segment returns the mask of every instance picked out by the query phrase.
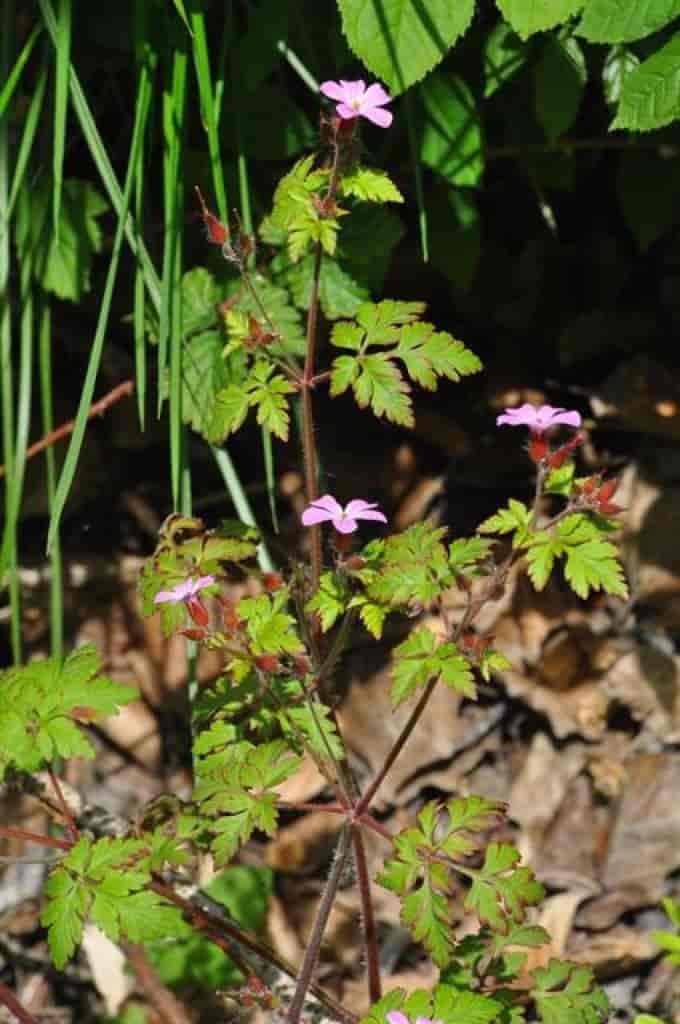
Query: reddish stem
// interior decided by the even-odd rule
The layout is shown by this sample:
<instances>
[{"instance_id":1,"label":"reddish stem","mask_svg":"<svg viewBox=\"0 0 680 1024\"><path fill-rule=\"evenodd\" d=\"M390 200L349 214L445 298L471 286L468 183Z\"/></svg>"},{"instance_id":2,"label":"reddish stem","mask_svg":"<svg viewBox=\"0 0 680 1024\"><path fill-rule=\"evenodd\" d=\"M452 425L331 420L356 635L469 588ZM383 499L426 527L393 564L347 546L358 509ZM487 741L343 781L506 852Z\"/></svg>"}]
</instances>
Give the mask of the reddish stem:
<instances>
[{"instance_id":1,"label":"reddish stem","mask_svg":"<svg viewBox=\"0 0 680 1024\"><path fill-rule=\"evenodd\" d=\"M70 835L73 842L76 843L79 837L79 832L73 816L69 809L65 799L59 782L51 766L48 766L47 771L52 785L57 797L58 802L64 821L64 827Z\"/></svg>"},{"instance_id":2,"label":"reddish stem","mask_svg":"<svg viewBox=\"0 0 680 1024\"><path fill-rule=\"evenodd\" d=\"M130 395L134 390L134 384L132 380L126 380L114 388L90 407L87 416L88 421L95 416L103 414L111 405ZM71 420L55 429L26 449L26 458L30 458L72 433L75 426L75 420ZM0 466L0 478L4 477L6 470L5 466Z\"/></svg>"},{"instance_id":3,"label":"reddish stem","mask_svg":"<svg viewBox=\"0 0 680 1024\"><path fill-rule=\"evenodd\" d=\"M149 960L148 956L142 947L134 945L125 945L125 950L129 964L142 990L157 1013L165 1024L191 1024L191 1018L186 1008L164 984Z\"/></svg>"},{"instance_id":4,"label":"reddish stem","mask_svg":"<svg viewBox=\"0 0 680 1024\"><path fill-rule=\"evenodd\" d=\"M4 826L0 826L0 838L24 840L25 841L69 851L73 847L73 842L54 838L49 836L11 827Z\"/></svg>"},{"instance_id":5,"label":"reddish stem","mask_svg":"<svg viewBox=\"0 0 680 1024\"><path fill-rule=\"evenodd\" d=\"M21 1024L38 1024L37 1020L26 1010L8 987L4 983L0 981L0 1001Z\"/></svg>"},{"instance_id":6,"label":"reddish stem","mask_svg":"<svg viewBox=\"0 0 680 1024\"><path fill-rule=\"evenodd\" d=\"M358 827L352 826L352 837L361 907L361 911L368 979L369 1000L371 1004L376 1002L380 999L382 994L376 924L370 888L370 881L363 837Z\"/></svg>"}]
</instances>

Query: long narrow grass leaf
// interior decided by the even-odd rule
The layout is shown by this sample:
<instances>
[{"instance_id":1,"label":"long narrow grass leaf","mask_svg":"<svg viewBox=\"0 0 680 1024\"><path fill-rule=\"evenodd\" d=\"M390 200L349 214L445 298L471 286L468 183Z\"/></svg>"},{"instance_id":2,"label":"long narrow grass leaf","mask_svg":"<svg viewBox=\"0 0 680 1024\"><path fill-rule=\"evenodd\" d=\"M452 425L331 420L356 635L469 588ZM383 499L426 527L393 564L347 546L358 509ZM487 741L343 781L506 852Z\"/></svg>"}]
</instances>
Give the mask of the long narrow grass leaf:
<instances>
[{"instance_id":1,"label":"long narrow grass leaf","mask_svg":"<svg viewBox=\"0 0 680 1024\"><path fill-rule=\"evenodd\" d=\"M192 33L192 48L203 123L206 129L213 184L219 216L224 223L228 222L228 207L225 183L225 179L220 150L218 120L215 103L204 13L199 0L189 0L189 16Z\"/></svg>"},{"instance_id":2,"label":"long narrow grass leaf","mask_svg":"<svg viewBox=\"0 0 680 1024\"><path fill-rule=\"evenodd\" d=\"M2 442L3 459L5 467L5 524L2 561L9 568L8 581L11 622L10 636L13 658L17 663L21 660L20 600L16 530L9 530L14 474L14 376L13 372L10 279L10 242L8 229L9 147L9 119L5 117L0 120L0 217L5 228L0 234L0 370ZM3 6L3 16L0 28L0 79L5 81L10 70L12 30L15 16L14 2L7 0ZM0 564L0 586L5 584L5 568Z\"/></svg>"},{"instance_id":3,"label":"long narrow grass leaf","mask_svg":"<svg viewBox=\"0 0 680 1024\"><path fill-rule=\"evenodd\" d=\"M411 94L407 91L404 97L410 157L414 180L422 258L425 263L429 261L428 221L424 197L422 170L422 164L419 157L419 149Z\"/></svg>"},{"instance_id":4,"label":"long narrow grass leaf","mask_svg":"<svg viewBox=\"0 0 680 1024\"><path fill-rule=\"evenodd\" d=\"M136 163L143 136L145 121L145 113L138 101L135 111L131 143L125 181L114 240L95 332L72 435L60 475L49 525L47 548L49 552L59 529L60 523L76 470L87 423L88 412L94 393L111 308L111 304L128 215Z\"/></svg>"},{"instance_id":5,"label":"long narrow grass leaf","mask_svg":"<svg viewBox=\"0 0 680 1024\"><path fill-rule=\"evenodd\" d=\"M119 217L123 206L123 194L112 166L76 72L71 64L70 75L70 85L71 99L82 130L92 157L115 210ZM131 249L136 256L142 268L148 293L155 309L159 311L161 302L159 278L148 252L137 230L132 217L128 216L125 221L125 233ZM50 0L38 0L43 18L54 45L57 33L56 19Z\"/></svg>"},{"instance_id":6,"label":"long narrow grass leaf","mask_svg":"<svg viewBox=\"0 0 680 1024\"><path fill-rule=\"evenodd\" d=\"M319 89L319 84L317 80L298 56L288 45L285 40L279 40L277 43L278 50L303 82L313 93L318 93Z\"/></svg>"},{"instance_id":7,"label":"long narrow grass leaf","mask_svg":"<svg viewBox=\"0 0 680 1024\"><path fill-rule=\"evenodd\" d=\"M216 447L212 447L213 455L231 498L239 520L247 525L257 526L253 512L247 497L241 485L239 478L232 461L227 451ZM258 548L257 559L261 569L265 571L273 571L275 567L265 543L261 542Z\"/></svg>"},{"instance_id":8,"label":"long narrow grass leaf","mask_svg":"<svg viewBox=\"0 0 680 1024\"><path fill-rule=\"evenodd\" d=\"M53 165L53 227L58 242L63 176L63 168L68 107L69 79L72 27L72 0L59 0L56 45L55 83L54 104Z\"/></svg>"},{"instance_id":9,"label":"long narrow grass leaf","mask_svg":"<svg viewBox=\"0 0 680 1024\"><path fill-rule=\"evenodd\" d=\"M179 508L182 503L183 460L185 452L182 417L182 371L181 292L184 183L182 158L186 109L188 54L185 37L178 38L174 32L168 48L166 75L163 93L164 173L164 232L162 295L158 350L158 371L160 380L166 369L166 360L169 356L169 388L170 452L171 488L174 508Z\"/></svg>"},{"instance_id":10,"label":"long narrow grass leaf","mask_svg":"<svg viewBox=\"0 0 680 1024\"><path fill-rule=\"evenodd\" d=\"M16 88L21 78L22 72L29 58L35 44L42 31L42 25L36 25L21 50L0 91L0 118L4 115L6 109L14 94Z\"/></svg>"},{"instance_id":11,"label":"long narrow grass leaf","mask_svg":"<svg viewBox=\"0 0 680 1024\"><path fill-rule=\"evenodd\" d=\"M40 65L28 108L15 162L8 204L8 221L12 216L13 210L23 182L36 135L36 131L42 110L45 89L48 76L48 64L44 59Z\"/></svg>"},{"instance_id":12,"label":"long narrow grass leaf","mask_svg":"<svg viewBox=\"0 0 680 1024\"><path fill-rule=\"evenodd\" d=\"M40 390L43 435L47 436L54 428L53 401L51 315L51 306L48 298L43 292L38 299L39 308L37 312ZM49 554L50 576L49 580L50 598L49 611L50 631L50 646L52 656L62 659L64 648L63 567L60 532L56 531ZM49 445L45 450L46 486L48 508L51 516L54 507L56 484L55 452L53 446Z\"/></svg>"},{"instance_id":13,"label":"long narrow grass leaf","mask_svg":"<svg viewBox=\"0 0 680 1024\"><path fill-rule=\"evenodd\" d=\"M135 221L140 231L143 227L144 213L146 159L146 143L148 136L148 125L159 55L151 36L149 20L150 6L147 0L135 0L134 20L135 48L138 70L137 99L143 120L141 141L134 170L134 211ZM146 293L142 268L138 261L135 266L133 317L133 329L135 356L135 373L138 415L141 429L145 426L147 371L146 356Z\"/></svg>"}]
</instances>

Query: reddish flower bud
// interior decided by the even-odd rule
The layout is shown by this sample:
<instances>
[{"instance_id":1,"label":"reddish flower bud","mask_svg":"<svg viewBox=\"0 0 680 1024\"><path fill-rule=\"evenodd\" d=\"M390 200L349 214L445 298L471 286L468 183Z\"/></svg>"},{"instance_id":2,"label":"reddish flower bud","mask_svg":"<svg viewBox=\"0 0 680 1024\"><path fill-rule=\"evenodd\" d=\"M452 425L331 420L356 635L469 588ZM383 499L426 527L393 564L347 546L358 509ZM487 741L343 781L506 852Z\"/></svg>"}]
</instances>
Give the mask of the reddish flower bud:
<instances>
[{"instance_id":1,"label":"reddish flower bud","mask_svg":"<svg viewBox=\"0 0 680 1024\"><path fill-rule=\"evenodd\" d=\"M530 457L534 464L539 464L545 459L548 453L548 444L544 434L540 433L532 433L529 444L528 451Z\"/></svg>"},{"instance_id":2,"label":"reddish flower bud","mask_svg":"<svg viewBox=\"0 0 680 1024\"><path fill-rule=\"evenodd\" d=\"M271 572L266 572L262 574L262 581L264 589L269 592L277 590L283 585L283 578L279 573Z\"/></svg>"},{"instance_id":3,"label":"reddish flower bud","mask_svg":"<svg viewBox=\"0 0 680 1024\"><path fill-rule=\"evenodd\" d=\"M341 533L335 529L333 532L333 544L337 552L342 554L351 549L353 539L350 533Z\"/></svg>"},{"instance_id":4,"label":"reddish flower bud","mask_svg":"<svg viewBox=\"0 0 680 1024\"><path fill-rule=\"evenodd\" d=\"M262 672L273 673L280 671L280 662L277 656L272 654L264 654L254 657L254 663Z\"/></svg>"},{"instance_id":5,"label":"reddish flower bud","mask_svg":"<svg viewBox=\"0 0 680 1024\"><path fill-rule=\"evenodd\" d=\"M192 597L185 602L190 615L193 621L200 627L207 627L209 623L209 614L208 610L198 598Z\"/></svg>"},{"instance_id":6,"label":"reddish flower bud","mask_svg":"<svg viewBox=\"0 0 680 1024\"><path fill-rule=\"evenodd\" d=\"M312 670L312 662L306 654L298 653L292 653L292 659L296 672L300 675L308 675Z\"/></svg>"},{"instance_id":7,"label":"reddish flower bud","mask_svg":"<svg viewBox=\"0 0 680 1024\"><path fill-rule=\"evenodd\" d=\"M204 641L207 635L207 630L200 628L188 628L180 631L180 634L190 640L197 642Z\"/></svg>"},{"instance_id":8,"label":"reddish flower bud","mask_svg":"<svg viewBox=\"0 0 680 1024\"><path fill-rule=\"evenodd\" d=\"M585 435L578 432L575 436L558 449L549 457L548 462L550 468L555 469L561 468L564 464L573 454L576 447L585 441Z\"/></svg>"},{"instance_id":9,"label":"reddish flower bud","mask_svg":"<svg viewBox=\"0 0 680 1024\"><path fill-rule=\"evenodd\" d=\"M366 566L366 559L358 555L354 555L342 561L342 568L350 572L358 572Z\"/></svg>"},{"instance_id":10,"label":"reddish flower bud","mask_svg":"<svg viewBox=\"0 0 680 1024\"><path fill-rule=\"evenodd\" d=\"M604 482L601 486L598 493L598 501L608 502L610 498L614 495L619 485L619 481L616 477Z\"/></svg>"},{"instance_id":11,"label":"reddish flower bud","mask_svg":"<svg viewBox=\"0 0 680 1024\"><path fill-rule=\"evenodd\" d=\"M209 241L214 244L223 246L228 242L229 236L229 231L227 227L219 221L212 212L208 209L198 185L194 187L201 207L201 214L205 227Z\"/></svg>"}]
</instances>

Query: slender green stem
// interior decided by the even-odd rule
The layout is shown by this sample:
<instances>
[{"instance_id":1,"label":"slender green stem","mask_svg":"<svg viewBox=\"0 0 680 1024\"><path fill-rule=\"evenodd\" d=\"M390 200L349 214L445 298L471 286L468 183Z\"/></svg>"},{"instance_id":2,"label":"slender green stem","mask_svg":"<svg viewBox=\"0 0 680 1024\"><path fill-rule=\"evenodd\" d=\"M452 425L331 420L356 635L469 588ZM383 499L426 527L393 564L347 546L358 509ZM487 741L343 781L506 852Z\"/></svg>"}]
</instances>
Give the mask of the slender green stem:
<instances>
[{"instance_id":1,"label":"slender green stem","mask_svg":"<svg viewBox=\"0 0 680 1024\"><path fill-rule=\"evenodd\" d=\"M303 1010L305 1000L319 955L324 932L334 902L350 847L352 832L350 825L343 825L335 852L333 863L321 900L298 975L295 991L289 1007L286 1019L287 1024L298 1024Z\"/></svg>"},{"instance_id":2,"label":"slender green stem","mask_svg":"<svg viewBox=\"0 0 680 1024\"><path fill-rule=\"evenodd\" d=\"M43 435L48 437L54 430L52 372L52 362L51 305L45 293L39 293L40 310L38 314L39 328L39 369ZM49 556L50 567L50 648L53 657L62 660L64 646L63 583L63 568L60 535L57 530ZM46 445L45 450L46 484L48 508L51 516L54 505L56 489L56 477L55 454L52 445Z\"/></svg>"}]
</instances>

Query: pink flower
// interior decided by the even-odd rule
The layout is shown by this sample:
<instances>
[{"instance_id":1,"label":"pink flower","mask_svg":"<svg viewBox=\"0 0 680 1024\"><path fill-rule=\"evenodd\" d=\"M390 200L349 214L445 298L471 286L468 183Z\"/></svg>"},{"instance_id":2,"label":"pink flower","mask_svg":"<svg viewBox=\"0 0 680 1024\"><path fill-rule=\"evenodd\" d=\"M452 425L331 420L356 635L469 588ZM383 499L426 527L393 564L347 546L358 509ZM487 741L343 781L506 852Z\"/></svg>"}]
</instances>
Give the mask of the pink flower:
<instances>
[{"instance_id":1,"label":"pink flower","mask_svg":"<svg viewBox=\"0 0 680 1024\"><path fill-rule=\"evenodd\" d=\"M386 1018L389 1024L410 1024L409 1018L402 1011L391 1011L387 1013ZM426 1017L418 1016L416 1019L415 1024L442 1024L442 1022L438 1020L434 1020Z\"/></svg>"},{"instance_id":2,"label":"pink flower","mask_svg":"<svg viewBox=\"0 0 680 1024\"><path fill-rule=\"evenodd\" d=\"M506 409L504 414L497 417L497 425L527 426L533 434L541 434L551 427L561 424L577 428L581 426L581 415L576 411L568 411L562 408L545 405L537 407L528 402L519 407Z\"/></svg>"},{"instance_id":3,"label":"pink flower","mask_svg":"<svg viewBox=\"0 0 680 1024\"><path fill-rule=\"evenodd\" d=\"M203 589L215 583L215 576L209 575L194 580L190 578L179 583L173 589L159 591L154 597L153 604L168 603L188 603Z\"/></svg>"},{"instance_id":4,"label":"pink flower","mask_svg":"<svg viewBox=\"0 0 680 1024\"><path fill-rule=\"evenodd\" d=\"M364 117L373 123L384 128L389 127L393 119L392 113L381 108L386 104L390 102L392 98L379 83L373 83L367 89L363 80L353 81L326 81L321 84L320 91L326 96L336 101L336 112L342 120Z\"/></svg>"},{"instance_id":5,"label":"pink flower","mask_svg":"<svg viewBox=\"0 0 680 1024\"><path fill-rule=\"evenodd\" d=\"M386 523L387 519L382 512L378 511L376 503L369 503L362 499L353 499L343 508L333 496L327 494L313 501L304 511L302 515L302 523L306 526L312 526L327 521L331 521L335 529L340 533L346 534L354 532L358 527L358 520L373 520Z\"/></svg>"}]
</instances>

